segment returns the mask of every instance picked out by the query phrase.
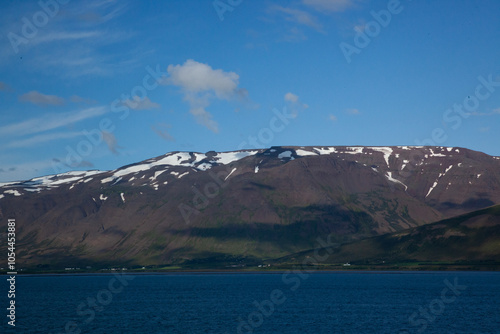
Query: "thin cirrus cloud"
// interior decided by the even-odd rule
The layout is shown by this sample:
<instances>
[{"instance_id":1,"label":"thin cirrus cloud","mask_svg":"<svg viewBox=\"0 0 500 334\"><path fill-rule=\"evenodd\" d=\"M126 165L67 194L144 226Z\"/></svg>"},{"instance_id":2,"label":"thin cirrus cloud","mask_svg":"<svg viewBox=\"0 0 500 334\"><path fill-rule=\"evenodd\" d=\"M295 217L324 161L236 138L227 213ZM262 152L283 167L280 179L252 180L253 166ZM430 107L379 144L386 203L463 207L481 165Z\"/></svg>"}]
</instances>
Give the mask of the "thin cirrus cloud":
<instances>
[{"instance_id":1,"label":"thin cirrus cloud","mask_svg":"<svg viewBox=\"0 0 500 334\"><path fill-rule=\"evenodd\" d=\"M122 102L125 105L132 109L137 110L147 110L160 108L160 104L151 101L147 96L141 99L139 96L135 96L131 99L128 99Z\"/></svg>"},{"instance_id":2,"label":"thin cirrus cloud","mask_svg":"<svg viewBox=\"0 0 500 334\"><path fill-rule=\"evenodd\" d=\"M77 137L82 136L82 132L67 132L65 133L56 133L37 135L27 139L19 140L7 144L2 148L22 148L36 146L48 142L63 139L69 139Z\"/></svg>"},{"instance_id":3,"label":"thin cirrus cloud","mask_svg":"<svg viewBox=\"0 0 500 334\"><path fill-rule=\"evenodd\" d=\"M160 123L156 125L154 125L151 127L154 132L162 138L167 141L171 141L171 142L175 141L175 139L169 132L169 128L170 130L171 126L170 124Z\"/></svg>"},{"instance_id":4,"label":"thin cirrus cloud","mask_svg":"<svg viewBox=\"0 0 500 334\"><path fill-rule=\"evenodd\" d=\"M311 7L318 11L337 12L343 12L349 9L356 7L360 5L362 1L360 0L303 0L302 3L307 6Z\"/></svg>"},{"instance_id":5,"label":"thin cirrus cloud","mask_svg":"<svg viewBox=\"0 0 500 334\"><path fill-rule=\"evenodd\" d=\"M316 17L309 13L305 11L299 9L284 7L277 5L270 7L270 12L279 12L285 15L285 20L307 26L321 32L323 31L321 24L318 21Z\"/></svg>"},{"instance_id":6,"label":"thin cirrus cloud","mask_svg":"<svg viewBox=\"0 0 500 334\"><path fill-rule=\"evenodd\" d=\"M210 105L213 99L224 100L231 100L246 97L247 93L245 89L238 88L239 82L239 75L233 72L227 72L220 69L214 69L210 66L190 59L181 65L169 65L167 69L169 76L162 83L172 85L180 88L184 95L184 99L190 106L190 112L195 118L197 122L215 133L219 131L217 122L213 120L213 116L206 110Z\"/></svg>"},{"instance_id":7,"label":"thin cirrus cloud","mask_svg":"<svg viewBox=\"0 0 500 334\"><path fill-rule=\"evenodd\" d=\"M84 120L102 115L109 111L108 107L99 106L71 112L52 114L47 114L42 117L34 118L17 123L7 125L0 127L0 134L5 135L26 135L38 133L59 128L82 121Z\"/></svg>"},{"instance_id":8,"label":"thin cirrus cloud","mask_svg":"<svg viewBox=\"0 0 500 334\"><path fill-rule=\"evenodd\" d=\"M498 109L495 109L490 112L472 112L468 113L469 115L476 116L487 116L496 115L500 114L500 108L496 108Z\"/></svg>"},{"instance_id":9,"label":"thin cirrus cloud","mask_svg":"<svg viewBox=\"0 0 500 334\"><path fill-rule=\"evenodd\" d=\"M34 39L32 45L54 42L71 41L77 41L90 38L94 38L99 37L103 35L103 33L99 31L85 31L73 32L59 31L55 31L38 37L38 38Z\"/></svg>"},{"instance_id":10,"label":"thin cirrus cloud","mask_svg":"<svg viewBox=\"0 0 500 334\"><path fill-rule=\"evenodd\" d=\"M19 101L24 102L28 102L37 105L41 106L52 105L63 105L66 101L62 98L54 95L48 95L41 93L37 91L31 91L25 94L24 94L19 97Z\"/></svg>"},{"instance_id":11,"label":"thin cirrus cloud","mask_svg":"<svg viewBox=\"0 0 500 334\"><path fill-rule=\"evenodd\" d=\"M349 109L347 109L346 112L351 115L359 115L360 113L361 112L357 109L353 108Z\"/></svg>"}]
</instances>

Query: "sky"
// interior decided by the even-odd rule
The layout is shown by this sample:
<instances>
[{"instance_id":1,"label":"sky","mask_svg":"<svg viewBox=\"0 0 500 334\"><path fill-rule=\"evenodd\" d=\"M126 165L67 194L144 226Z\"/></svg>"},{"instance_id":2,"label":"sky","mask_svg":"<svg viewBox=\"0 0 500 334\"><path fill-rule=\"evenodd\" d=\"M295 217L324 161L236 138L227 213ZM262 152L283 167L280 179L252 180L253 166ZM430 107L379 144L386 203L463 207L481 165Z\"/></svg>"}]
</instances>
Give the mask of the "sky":
<instances>
[{"instance_id":1,"label":"sky","mask_svg":"<svg viewBox=\"0 0 500 334\"><path fill-rule=\"evenodd\" d=\"M317 0L267 1L231 0L133 1L91 0L87 1L61 0L20 1L2 0L0 7L0 182L22 180L74 170L109 170L175 151L207 152L285 146L354 146L431 145L469 148L500 157L500 2L495 0L471 1L458 0L422 1Z\"/></svg>"}]
</instances>

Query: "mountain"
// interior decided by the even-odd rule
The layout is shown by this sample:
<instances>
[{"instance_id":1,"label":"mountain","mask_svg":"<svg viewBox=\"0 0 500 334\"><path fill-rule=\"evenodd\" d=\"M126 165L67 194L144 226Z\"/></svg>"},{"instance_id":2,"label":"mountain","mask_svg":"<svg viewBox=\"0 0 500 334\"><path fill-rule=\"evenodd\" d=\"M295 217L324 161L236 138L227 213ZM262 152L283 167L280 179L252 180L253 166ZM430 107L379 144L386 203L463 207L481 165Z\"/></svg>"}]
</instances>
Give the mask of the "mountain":
<instances>
[{"instance_id":1,"label":"mountain","mask_svg":"<svg viewBox=\"0 0 500 334\"><path fill-rule=\"evenodd\" d=\"M227 152L173 152L111 171L77 171L41 177L30 180L0 184L0 219L16 218L17 262L22 266L74 267L79 266L183 264L195 261L258 261L277 258L314 248L318 236L329 235L338 243L345 243L416 227L488 207L500 203L500 158L463 148L398 146L392 147L337 146L333 147L285 147Z\"/></svg>"},{"instance_id":2,"label":"mountain","mask_svg":"<svg viewBox=\"0 0 500 334\"><path fill-rule=\"evenodd\" d=\"M466 266L479 266L500 269L500 204L452 218L402 231L357 241L332 248L327 260L322 264L340 264L363 265L404 264L433 265L452 264ZM274 264L283 263L302 263L305 258L313 256L315 252L311 250L285 257L274 262Z\"/></svg>"}]
</instances>

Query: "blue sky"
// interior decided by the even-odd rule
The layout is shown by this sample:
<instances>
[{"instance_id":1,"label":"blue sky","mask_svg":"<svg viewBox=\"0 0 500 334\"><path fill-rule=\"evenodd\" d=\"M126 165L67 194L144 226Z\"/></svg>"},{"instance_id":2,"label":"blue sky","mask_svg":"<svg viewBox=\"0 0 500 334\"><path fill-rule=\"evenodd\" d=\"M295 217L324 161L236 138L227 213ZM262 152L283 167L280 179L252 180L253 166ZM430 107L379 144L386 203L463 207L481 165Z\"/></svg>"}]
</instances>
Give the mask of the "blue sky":
<instances>
[{"instance_id":1,"label":"blue sky","mask_svg":"<svg viewBox=\"0 0 500 334\"><path fill-rule=\"evenodd\" d=\"M0 181L9 181L79 169L112 169L172 151L221 151L277 145L435 145L465 147L500 157L500 19L500 1L410 1L316 0L270 1L227 0L213 1L74 1L63 0L21 1L3 0L0 5Z\"/></svg>"}]
</instances>

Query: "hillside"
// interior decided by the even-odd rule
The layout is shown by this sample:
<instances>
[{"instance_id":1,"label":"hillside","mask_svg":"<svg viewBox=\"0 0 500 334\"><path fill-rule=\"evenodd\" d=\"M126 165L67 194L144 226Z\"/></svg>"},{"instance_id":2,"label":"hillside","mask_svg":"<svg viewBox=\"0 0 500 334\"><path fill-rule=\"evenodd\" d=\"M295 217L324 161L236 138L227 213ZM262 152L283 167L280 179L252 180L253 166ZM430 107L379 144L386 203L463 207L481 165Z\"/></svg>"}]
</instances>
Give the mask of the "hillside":
<instances>
[{"instance_id":1,"label":"hillside","mask_svg":"<svg viewBox=\"0 0 500 334\"><path fill-rule=\"evenodd\" d=\"M500 205L498 205L452 218L399 232L373 237L332 248L327 260L322 264L342 264L349 263L353 266L374 265L413 265L418 264L422 265L437 264L455 265L492 266L500 269ZM286 263L301 263L305 258L313 256L314 251L307 251L276 260L273 264Z\"/></svg>"},{"instance_id":2,"label":"hillside","mask_svg":"<svg viewBox=\"0 0 500 334\"><path fill-rule=\"evenodd\" d=\"M206 259L237 259L241 261L259 261L277 258L314 248L318 236L331 235L335 242L344 243L405 230L488 207L500 203L500 158L462 148L430 147L352 147L338 146L334 147L286 147L228 152L175 152L110 171L78 171L15 182L0 184L0 218L4 221L8 218L16 218L18 263L24 266L50 266L54 267L175 264Z\"/></svg>"}]
</instances>

